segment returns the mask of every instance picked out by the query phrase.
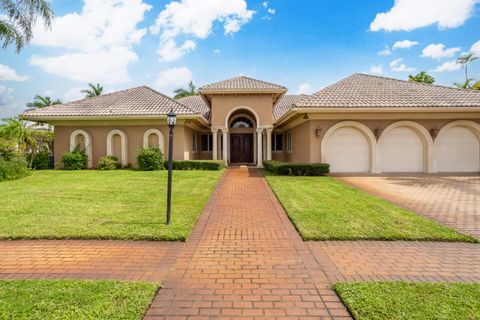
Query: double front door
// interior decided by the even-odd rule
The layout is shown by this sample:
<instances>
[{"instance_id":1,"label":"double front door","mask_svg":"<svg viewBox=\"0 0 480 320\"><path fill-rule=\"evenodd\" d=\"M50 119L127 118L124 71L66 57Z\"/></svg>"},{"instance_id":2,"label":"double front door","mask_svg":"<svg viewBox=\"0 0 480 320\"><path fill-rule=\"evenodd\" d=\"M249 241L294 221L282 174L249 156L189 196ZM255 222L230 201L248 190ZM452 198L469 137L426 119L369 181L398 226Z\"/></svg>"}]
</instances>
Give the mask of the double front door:
<instances>
[{"instance_id":1,"label":"double front door","mask_svg":"<svg viewBox=\"0 0 480 320\"><path fill-rule=\"evenodd\" d=\"M253 144L254 138L252 133L230 133L230 163L253 163L253 150L254 146Z\"/></svg>"}]
</instances>

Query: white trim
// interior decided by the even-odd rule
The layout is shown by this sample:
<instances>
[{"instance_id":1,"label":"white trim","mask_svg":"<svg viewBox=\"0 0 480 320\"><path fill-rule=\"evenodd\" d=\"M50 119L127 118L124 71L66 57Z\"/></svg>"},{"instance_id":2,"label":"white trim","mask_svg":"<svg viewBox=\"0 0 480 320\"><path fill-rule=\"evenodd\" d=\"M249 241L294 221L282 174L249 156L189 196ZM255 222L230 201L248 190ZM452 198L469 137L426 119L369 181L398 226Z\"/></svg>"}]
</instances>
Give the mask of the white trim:
<instances>
[{"instance_id":1,"label":"white trim","mask_svg":"<svg viewBox=\"0 0 480 320\"><path fill-rule=\"evenodd\" d=\"M344 127L352 127L357 129L364 134L367 139L369 143L370 151L369 158L369 173L380 173L379 163L377 155L377 144L376 139L372 131L365 125L359 122L353 121L342 121L331 126L325 133L322 139L321 144L321 162L326 162L326 148L328 140L333 133L337 130Z\"/></svg>"},{"instance_id":2,"label":"white trim","mask_svg":"<svg viewBox=\"0 0 480 320\"><path fill-rule=\"evenodd\" d=\"M70 152L74 150L76 147L76 139L77 135L81 135L84 137L85 143L85 152L87 156L87 168L92 168L93 164L92 157L92 139L89 133L83 130L79 129L77 129L72 132L70 136L70 149L69 147Z\"/></svg>"},{"instance_id":3,"label":"white trim","mask_svg":"<svg viewBox=\"0 0 480 320\"><path fill-rule=\"evenodd\" d=\"M256 127L260 127L260 118L256 111L249 107L245 106L239 106L235 108L234 108L226 115L225 120L225 127L228 128L229 128L230 117L231 117L233 113L239 110L246 110L252 113L255 117L255 123Z\"/></svg>"},{"instance_id":4,"label":"white trim","mask_svg":"<svg viewBox=\"0 0 480 320\"><path fill-rule=\"evenodd\" d=\"M416 122L408 120L403 121L398 121L391 124L385 128L379 138L378 143L379 147L383 143L384 137L388 135L392 130L398 127L407 127L412 129L418 134L422 141L423 145L424 161L424 165L423 169L425 173L435 173L436 169L434 165L433 156L434 158L434 147L433 140L430 134L425 127ZM381 163L381 151L378 154L378 162Z\"/></svg>"},{"instance_id":5,"label":"white trim","mask_svg":"<svg viewBox=\"0 0 480 320\"><path fill-rule=\"evenodd\" d=\"M156 134L158 138L159 148L161 150L162 154L166 154L164 152L164 147L165 141L163 133L160 130L151 128L146 131L145 132L143 138L143 147L145 148L149 147L149 136L152 134Z\"/></svg>"},{"instance_id":6,"label":"white trim","mask_svg":"<svg viewBox=\"0 0 480 320\"><path fill-rule=\"evenodd\" d=\"M117 129L114 129L109 132L107 136L107 155L109 156L113 156L113 136L117 134L120 136L121 140L121 159L119 159L122 166L126 166L128 162L127 157L127 137L125 133L121 130Z\"/></svg>"}]
</instances>

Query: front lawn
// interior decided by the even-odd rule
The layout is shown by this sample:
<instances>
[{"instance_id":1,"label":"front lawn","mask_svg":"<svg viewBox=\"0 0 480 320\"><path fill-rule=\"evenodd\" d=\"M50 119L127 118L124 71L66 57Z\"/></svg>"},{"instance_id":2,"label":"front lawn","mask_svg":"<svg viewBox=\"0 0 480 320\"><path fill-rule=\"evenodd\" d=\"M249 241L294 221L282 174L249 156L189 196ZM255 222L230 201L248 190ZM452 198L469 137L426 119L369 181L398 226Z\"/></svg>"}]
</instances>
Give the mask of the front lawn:
<instances>
[{"instance_id":1,"label":"front lawn","mask_svg":"<svg viewBox=\"0 0 480 320\"><path fill-rule=\"evenodd\" d=\"M0 182L0 239L123 239L146 240L185 240L190 234L198 217L206 204L223 171L173 171L172 223L169 227L165 224L167 171L146 172L129 170L107 171L35 171L31 176L19 180Z\"/></svg>"},{"instance_id":2,"label":"front lawn","mask_svg":"<svg viewBox=\"0 0 480 320\"><path fill-rule=\"evenodd\" d=\"M274 192L286 210L290 218L302 236L304 240L418 240L478 242L475 238L460 234L452 229L395 205L387 201L358 190L331 177L303 177L275 176L265 172L266 177Z\"/></svg>"},{"instance_id":3,"label":"front lawn","mask_svg":"<svg viewBox=\"0 0 480 320\"><path fill-rule=\"evenodd\" d=\"M480 319L480 284L446 283L417 283L395 282L367 282L363 283L335 283L334 288L355 319L359 320L414 319L459 320L472 319Z\"/></svg>"},{"instance_id":4,"label":"front lawn","mask_svg":"<svg viewBox=\"0 0 480 320\"><path fill-rule=\"evenodd\" d=\"M14 281L0 281L0 319L25 319L31 320L36 319L40 320L53 319L111 319L134 320L139 319L143 316L155 294L158 286L151 283L104 281L60 280L18 280Z\"/></svg>"}]
</instances>

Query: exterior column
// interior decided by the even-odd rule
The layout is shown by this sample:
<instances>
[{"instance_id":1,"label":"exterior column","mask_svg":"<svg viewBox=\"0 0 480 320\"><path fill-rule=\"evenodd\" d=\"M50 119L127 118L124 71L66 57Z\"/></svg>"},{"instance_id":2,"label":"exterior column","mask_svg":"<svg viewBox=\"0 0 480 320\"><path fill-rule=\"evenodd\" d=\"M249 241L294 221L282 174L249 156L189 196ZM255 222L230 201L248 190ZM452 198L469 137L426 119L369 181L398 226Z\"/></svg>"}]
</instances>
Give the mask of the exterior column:
<instances>
[{"instance_id":1,"label":"exterior column","mask_svg":"<svg viewBox=\"0 0 480 320\"><path fill-rule=\"evenodd\" d=\"M266 137L266 145L267 143L266 149L267 147L266 154L267 154L266 157L267 161L273 160L272 159L272 128L265 129L267 134Z\"/></svg>"},{"instance_id":2,"label":"exterior column","mask_svg":"<svg viewBox=\"0 0 480 320\"><path fill-rule=\"evenodd\" d=\"M257 135L257 167L263 167L263 163L262 148L263 150L262 141L262 136L263 128L258 128L256 129Z\"/></svg>"},{"instance_id":3,"label":"exterior column","mask_svg":"<svg viewBox=\"0 0 480 320\"><path fill-rule=\"evenodd\" d=\"M228 138L228 129L222 129L223 139L223 159L226 165L228 165L228 146L227 142Z\"/></svg>"},{"instance_id":4,"label":"exterior column","mask_svg":"<svg viewBox=\"0 0 480 320\"><path fill-rule=\"evenodd\" d=\"M217 150L217 135L218 129L212 129L212 160L217 160L218 153Z\"/></svg>"}]
</instances>

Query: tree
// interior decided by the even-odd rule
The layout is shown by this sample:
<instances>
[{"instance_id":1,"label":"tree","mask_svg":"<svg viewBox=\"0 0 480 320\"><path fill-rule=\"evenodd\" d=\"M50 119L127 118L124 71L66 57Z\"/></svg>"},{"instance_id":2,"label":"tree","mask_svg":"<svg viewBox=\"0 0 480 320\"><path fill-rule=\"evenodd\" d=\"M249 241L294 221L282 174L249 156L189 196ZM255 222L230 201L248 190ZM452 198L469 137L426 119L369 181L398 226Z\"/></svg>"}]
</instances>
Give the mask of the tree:
<instances>
[{"instance_id":1,"label":"tree","mask_svg":"<svg viewBox=\"0 0 480 320\"><path fill-rule=\"evenodd\" d=\"M188 88L178 88L174 90L175 95L174 98L176 99L185 98L183 97L193 96L197 95L197 93L195 85L194 86L193 81L190 81L188 85Z\"/></svg>"},{"instance_id":2,"label":"tree","mask_svg":"<svg viewBox=\"0 0 480 320\"><path fill-rule=\"evenodd\" d=\"M46 96L36 95L33 101L26 104L27 110L28 111L40 108L43 108L54 105L62 104L62 103L59 99L53 100L48 96Z\"/></svg>"},{"instance_id":3,"label":"tree","mask_svg":"<svg viewBox=\"0 0 480 320\"><path fill-rule=\"evenodd\" d=\"M86 98L95 97L95 96L99 96L102 94L103 90L103 86L102 86L98 83L95 85L91 83L88 84L89 88L90 89L81 90L81 92L86 94Z\"/></svg>"},{"instance_id":4,"label":"tree","mask_svg":"<svg viewBox=\"0 0 480 320\"><path fill-rule=\"evenodd\" d=\"M26 127L24 121L14 118L12 118L7 120L6 124L1 128L0 134L0 138L2 138L16 141L18 145L21 152L25 155L30 151L30 161L29 166L32 167L34 157L37 150L38 144L37 140L35 137L35 130L32 130Z\"/></svg>"},{"instance_id":5,"label":"tree","mask_svg":"<svg viewBox=\"0 0 480 320\"><path fill-rule=\"evenodd\" d=\"M465 83L463 83L468 85L468 84L471 80L468 76L468 67L469 63L470 63L478 59L478 58L475 54L471 53L469 53L461 56L456 60L457 64L460 64L465 71Z\"/></svg>"},{"instance_id":6,"label":"tree","mask_svg":"<svg viewBox=\"0 0 480 320\"><path fill-rule=\"evenodd\" d=\"M26 44L30 42L33 36L33 27L38 17L42 18L45 26L50 28L53 17L53 13L47 0L0 0L0 41L3 41L2 49L6 49L10 45L15 45L16 51L18 54Z\"/></svg>"},{"instance_id":7,"label":"tree","mask_svg":"<svg viewBox=\"0 0 480 320\"><path fill-rule=\"evenodd\" d=\"M408 78L409 81L422 83L433 84L435 81L434 77L431 76L424 71L422 71L415 75L416 76L410 75L408 76L409 80Z\"/></svg>"},{"instance_id":8,"label":"tree","mask_svg":"<svg viewBox=\"0 0 480 320\"><path fill-rule=\"evenodd\" d=\"M458 88L463 89L472 89L472 85L471 83L475 80L470 78L465 81L466 82L458 83L460 82L455 82L454 85L455 86Z\"/></svg>"},{"instance_id":9,"label":"tree","mask_svg":"<svg viewBox=\"0 0 480 320\"><path fill-rule=\"evenodd\" d=\"M480 90L480 81L478 81L472 85L471 89L476 90Z\"/></svg>"}]
</instances>

